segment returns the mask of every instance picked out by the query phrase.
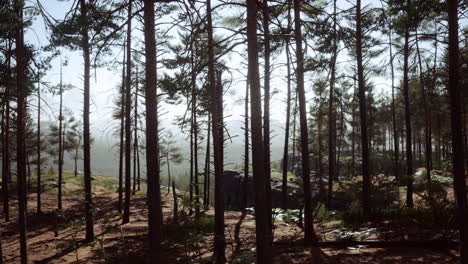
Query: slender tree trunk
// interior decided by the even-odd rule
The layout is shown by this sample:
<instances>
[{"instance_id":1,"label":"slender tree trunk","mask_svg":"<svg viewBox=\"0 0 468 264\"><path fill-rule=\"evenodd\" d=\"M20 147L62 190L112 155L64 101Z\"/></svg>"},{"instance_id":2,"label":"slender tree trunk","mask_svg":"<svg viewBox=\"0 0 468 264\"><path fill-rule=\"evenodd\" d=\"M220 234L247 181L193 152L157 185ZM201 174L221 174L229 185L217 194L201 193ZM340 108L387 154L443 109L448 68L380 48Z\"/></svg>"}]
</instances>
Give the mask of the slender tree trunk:
<instances>
[{"instance_id":1,"label":"slender tree trunk","mask_svg":"<svg viewBox=\"0 0 468 264\"><path fill-rule=\"evenodd\" d=\"M355 174L355 159L356 161L355 154L356 150L355 152L356 146L355 148L356 143L355 142L356 133L355 122L356 124L355 116L356 116L354 103L353 101L352 111L352 123L351 141L351 150L352 162L351 160L352 168L352 175L354 178ZM354 101L355 99L352 100Z\"/></svg>"},{"instance_id":2,"label":"slender tree trunk","mask_svg":"<svg viewBox=\"0 0 468 264\"><path fill-rule=\"evenodd\" d=\"M190 164L189 193L190 201L193 201L194 183L194 152L193 135L194 133L193 128L194 130L193 123L193 111L191 111L190 122ZM190 102L189 96L190 94L188 92L187 97L187 111L189 110Z\"/></svg>"},{"instance_id":3,"label":"slender tree trunk","mask_svg":"<svg viewBox=\"0 0 468 264\"><path fill-rule=\"evenodd\" d=\"M211 116L209 112L208 114L208 118L207 139L206 151L205 160L204 182L205 189L204 190L204 202L205 208L208 208L210 203L210 152L210 140L211 120Z\"/></svg>"},{"instance_id":4,"label":"slender tree trunk","mask_svg":"<svg viewBox=\"0 0 468 264\"><path fill-rule=\"evenodd\" d=\"M140 191L141 189L141 178L140 161L140 151L138 146L137 148L137 191Z\"/></svg>"},{"instance_id":5,"label":"slender tree trunk","mask_svg":"<svg viewBox=\"0 0 468 264\"><path fill-rule=\"evenodd\" d=\"M460 260L462 264L468 263L468 226L466 223L468 216L466 189L466 183L464 157L462 118L463 109L462 99L463 97L460 74L460 57L458 35L458 0L448 0L448 14L449 36L449 81L448 88L450 104L451 120L451 128L453 155L452 157L453 163L454 187L456 195L458 220L460 232Z\"/></svg>"},{"instance_id":6,"label":"slender tree trunk","mask_svg":"<svg viewBox=\"0 0 468 264\"><path fill-rule=\"evenodd\" d=\"M356 49L357 62L359 101L360 108L361 136L362 162L363 184L363 193L362 202L363 212L365 216L369 216L371 211L370 196L371 198L371 183L369 165L369 148L368 137L367 114L367 105L365 92L366 88L365 86L363 62L362 53L362 41L363 33L362 35L361 8L361 0L357 0L356 23L356 43L357 51Z\"/></svg>"},{"instance_id":7,"label":"slender tree trunk","mask_svg":"<svg viewBox=\"0 0 468 264\"><path fill-rule=\"evenodd\" d=\"M163 224L162 219L161 196L160 189L160 180L159 147L157 89L156 85L157 81L157 65L155 31L155 17L154 2L151 0L144 0L144 33L145 37L146 69L145 96L146 94L146 145L148 200L148 216L149 240L150 258L156 263L160 262L162 234L162 228Z\"/></svg>"},{"instance_id":8,"label":"slender tree trunk","mask_svg":"<svg viewBox=\"0 0 468 264\"><path fill-rule=\"evenodd\" d=\"M264 58L265 62L264 69L264 98L263 129L264 148L265 162L265 185L267 206L268 222L270 233L272 232L273 226L272 212L271 195L271 177L270 144L270 71L271 73L270 64L270 40L269 17L269 13L268 0L263 0L263 20L264 42ZM273 239L272 233L267 235Z\"/></svg>"},{"instance_id":9,"label":"slender tree trunk","mask_svg":"<svg viewBox=\"0 0 468 264\"><path fill-rule=\"evenodd\" d=\"M248 113L249 105L249 78L247 73L245 94L244 111L245 111L244 118L244 168L243 191L243 196L242 207L244 213L248 205L248 189L249 167L249 111Z\"/></svg>"},{"instance_id":10,"label":"slender tree trunk","mask_svg":"<svg viewBox=\"0 0 468 264\"><path fill-rule=\"evenodd\" d=\"M319 97L318 112L317 128L318 134L317 138L318 142L318 163L319 185L319 196L321 201L323 201L324 197L323 175L324 172L323 167L323 143L322 128L323 122L322 99L322 91L320 91L318 97Z\"/></svg>"},{"instance_id":11,"label":"slender tree trunk","mask_svg":"<svg viewBox=\"0 0 468 264\"><path fill-rule=\"evenodd\" d=\"M340 106L340 131L337 142L337 146L336 163L336 176L339 183L340 167L340 158L342 147L343 138L345 135L344 113L343 104L340 100L339 102Z\"/></svg>"},{"instance_id":12,"label":"slender tree trunk","mask_svg":"<svg viewBox=\"0 0 468 264\"><path fill-rule=\"evenodd\" d=\"M355 171L356 164L355 166L356 154L356 108L355 104L357 92L356 82L357 78L357 72L355 69L354 73L353 84L353 90L352 109L352 144L351 142L352 150L352 175L354 178L356 170Z\"/></svg>"},{"instance_id":13,"label":"slender tree trunk","mask_svg":"<svg viewBox=\"0 0 468 264\"><path fill-rule=\"evenodd\" d=\"M125 123L124 119L125 105L125 69L126 49L126 45L124 42L124 52L122 62L122 80L120 92L120 132L119 155L119 176L118 199L118 209L121 214L123 210L123 170L124 146L124 135Z\"/></svg>"},{"instance_id":14,"label":"slender tree trunk","mask_svg":"<svg viewBox=\"0 0 468 264\"><path fill-rule=\"evenodd\" d=\"M268 205L266 185L267 183L265 167L265 159L264 142L262 132L262 117L260 85L258 66L257 22L258 1L247 0L247 30L248 52L248 75L250 88L251 104L251 120L252 152L253 174L255 193L255 213L256 235L256 243L257 263L261 264L266 263L271 263L272 259L271 252L271 243L269 219L268 210Z\"/></svg>"},{"instance_id":15,"label":"slender tree trunk","mask_svg":"<svg viewBox=\"0 0 468 264\"><path fill-rule=\"evenodd\" d=\"M18 199L19 230L20 240L20 248L21 264L28 264L27 227L27 202L26 177L26 161L27 157L25 140L26 136L26 109L28 89L25 84L26 76L26 60L24 42L23 19L23 14L24 2L20 1L17 5L17 13L19 21L16 31L16 58L17 62L16 69L17 106L17 120L16 124L17 132L16 136L17 150L17 177Z\"/></svg>"},{"instance_id":16,"label":"slender tree trunk","mask_svg":"<svg viewBox=\"0 0 468 264\"><path fill-rule=\"evenodd\" d=\"M432 166L431 162L432 158L432 145L431 141L432 137L431 124L430 101L429 96L430 95L426 96L426 89L424 83L424 78L423 74L421 56L420 54L418 33L416 30L416 47L418 59L419 72L421 93L423 98L424 113L425 119L425 128L424 132L425 136L425 156L426 174L428 183L429 191L429 196L431 196L431 174Z\"/></svg>"},{"instance_id":17,"label":"slender tree trunk","mask_svg":"<svg viewBox=\"0 0 468 264\"><path fill-rule=\"evenodd\" d=\"M30 154L29 156L29 151L27 150L26 162L27 164L27 177L28 175L27 184L27 192L28 194L31 186L31 164L29 158ZM27 110L26 111L27 113Z\"/></svg>"},{"instance_id":18,"label":"slender tree trunk","mask_svg":"<svg viewBox=\"0 0 468 264\"><path fill-rule=\"evenodd\" d=\"M173 199L173 221L174 223L178 223L178 200L175 187L175 183L176 182L172 181L172 185Z\"/></svg>"},{"instance_id":19,"label":"slender tree trunk","mask_svg":"<svg viewBox=\"0 0 468 264\"><path fill-rule=\"evenodd\" d=\"M133 154L134 152L133 161L133 184L132 191L134 196L136 192L137 178L137 167L138 147L138 86L136 86L135 92L135 96L134 117L134 149Z\"/></svg>"},{"instance_id":20,"label":"slender tree trunk","mask_svg":"<svg viewBox=\"0 0 468 264\"><path fill-rule=\"evenodd\" d=\"M333 3L334 12L333 15L333 49L330 68L331 68L330 88L329 95L328 122L329 129L328 138L329 139L328 146L328 155L329 171L328 186L327 203L327 207L330 208L332 198L333 190L333 182L335 175L335 153L336 149L335 142L336 126L335 113L333 104L334 100L334 91L336 71L337 42L336 21L336 0L334 0Z\"/></svg>"},{"instance_id":21,"label":"slender tree trunk","mask_svg":"<svg viewBox=\"0 0 468 264\"><path fill-rule=\"evenodd\" d=\"M63 171L63 119L64 121L63 112L63 91L62 74L62 70L63 64L61 60L60 73L60 80L59 95L60 99L59 108L59 136L58 141L59 145L58 154L58 186L58 210L62 210L62 193Z\"/></svg>"},{"instance_id":22,"label":"slender tree trunk","mask_svg":"<svg viewBox=\"0 0 468 264\"><path fill-rule=\"evenodd\" d=\"M83 137L84 175L85 198L86 226L86 235L85 240L90 241L94 240L93 215L92 188L91 165L91 155L90 148L91 142L89 114L90 116L90 46L88 32L88 22L87 5L85 0L80 0L81 16L83 23L81 30L82 40L82 45L84 60L84 97L83 120Z\"/></svg>"},{"instance_id":23,"label":"slender tree trunk","mask_svg":"<svg viewBox=\"0 0 468 264\"><path fill-rule=\"evenodd\" d=\"M288 161L289 157L288 152L289 148L290 117L291 107L291 76L290 55L289 38L285 41L286 49L286 56L287 64L286 62L287 70L287 94L286 105L287 103L286 111L285 130L284 149L283 153L282 176L282 199L283 209L287 209L288 201L287 185L288 181L287 177L288 171ZM288 0L288 21L290 21L290 10L291 2L292 1Z\"/></svg>"},{"instance_id":24,"label":"slender tree trunk","mask_svg":"<svg viewBox=\"0 0 468 264\"><path fill-rule=\"evenodd\" d=\"M170 178L171 180L171 176L170 163L169 154L167 151L166 156L167 170L168 174L168 178L169 182L168 187L168 194L169 192L171 183Z\"/></svg>"},{"instance_id":25,"label":"slender tree trunk","mask_svg":"<svg viewBox=\"0 0 468 264\"><path fill-rule=\"evenodd\" d=\"M2 177L3 207L3 211L6 222L9 222L10 215L9 210L9 182L11 178L10 167L10 136L9 138L10 130L10 98L6 97L4 101L5 107L5 124L3 142L2 146L4 151L2 163ZM5 90L8 95L10 93L10 89L8 85L7 85ZM8 70L10 67L10 59L9 57L7 63ZM11 48L9 48L9 52L11 52Z\"/></svg>"},{"instance_id":26,"label":"slender tree trunk","mask_svg":"<svg viewBox=\"0 0 468 264\"><path fill-rule=\"evenodd\" d=\"M131 54L131 20L132 4L132 0L129 0L128 5L127 37L126 46L127 51L126 68L125 102L125 191L124 210L122 222L124 224L129 222L130 218L130 209L131 187L131 141L132 143L131 134L131 125L132 121L131 116L131 109L132 105L131 100L131 71L132 67Z\"/></svg>"},{"instance_id":27,"label":"slender tree trunk","mask_svg":"<svg viewBox=\"0 0 468 264\"><path fill-rule=\"evenodd\" d=\"M294 114L293 123L293 128L292 135L293 133L292 146L293 144L292 155L293 153L291 169L294 170L294 166L296 165L296 147L297 143L296 134L296 129L297 121L296 123L298 108L298 98L297 87L295 90L294 107L293 116Z\"/></svg>"},{"instance_id":28,"label":"slender tree trunk","mask_svg":"<svg viewBox=\"0 0 468 264\"><path fill-rule=\"evenodd\" d=\"M296 69L297 89L299 100L299 115L300 119L301 141L302 163L302 173L304 193L304 243L309 246L317 240L314 229L313 222L311 192L310 180L309 147L306 105L304 82L304 60L302 44L302 34L301 27L300 8L301 8L299 0L294 0L295 39L296 43L296 57L297 65ZM315 254L314 258L320 255Z\"/></svg>"},{"instance_id":29,"label":"slender tree trunk","mask_svg":"<svg viewBox=\"0 0 468 264\"><path fill-rule=\"evenodd\" d=\"M216 263L226 263L225 252L225 245L226 247L224 231L224 194L223 177L222 173L223 169L222 149L222 144L220 134L220 127L222 127L222 120L219 120L219 98L220 93L217 90L215 71L213 32L211 9L211 0L206 0L207 10L207 20L208 42L208 72L209 92L211 99L211 112L212 124L213 146L214 158L215 180L215 231L214 252Z\"/></svg>"},{"instance_id":30,"label":"slender tree trunk","mask_svg":"<svg viewBox=\"0 0 468 264\"><path fill-rule=\"evenodd\" d=\"M407 170L407 190L406 205L411 208L413 207L413 162L412 143L411 120L411 113L409 99L409 80L408 76L409 68L408 64L409 56L409 29L407 24L405 29L404 52L403 81L403 92L405 108L406 135L406 148ZM409 9L410 4L410 0L407 0L407 9ZM408 11L407 11L407 15L409 18Z\"/></svg>"},{"instance_id":31,"label":"slender tree trunk","mask_svg":"<svg viewBox=\"0 0 468 264\"><path fill-rule=\"evenodd\" d=\"M191 72L192 78L192 114L193 148L193 153L194 185L195 201L198 206L199 202L199 198L200 194L199 189L199 185L198 154L198 135L197 112L197 93L196 82L195 63L194 59L195 55L193 50L194 46L191 46L191 60L192 68ZM197 206L197 216L198 214L198 208Z\"/></svg>"},{"instance_id":32,"label":"slender tree trunk","mask_svg":"<svg viewBox=\"0 0 468 264\"><path fill-rule=\"evenodd\" d=\"M392 101L391 108L392 114L393 136L393 140L394 148L393 152L394 156L394 169L395 179L400 180L399 156L399 144L397 127L396 120L396 111L395 92L395 88L394 79L395 81L394 64L393 51L392 32L391 27L388 34L389 42L390 61L391 77L391 85Z\"/></svg>"},{"instance_id":33,"label":"slender tree trunk","mask_svg":"<svg viewBox=\"0 0 468 264\"><path fill-rule=\"evenodd\" d=\"M74 165L74 177L77 177L78 173L78 165L77 167L78 160L79 150L77 149L75 150ZM79 141L79 146L81 143L81 141Z\"/></svg>"},{"instance_id":34,"label":"slender tree trunk","mask_svg":"<svg viewBox=\"0 0 468 264\"><path fill-rule=\"evenodd\" d=\"M41 109L41 95L40 80L38 76L37 98L38 96L37 128L37 184L37 214L41 214L41 190L42 192L41 183L41 167L42 163L41 158Z\"/></svg>"}]
</instances>

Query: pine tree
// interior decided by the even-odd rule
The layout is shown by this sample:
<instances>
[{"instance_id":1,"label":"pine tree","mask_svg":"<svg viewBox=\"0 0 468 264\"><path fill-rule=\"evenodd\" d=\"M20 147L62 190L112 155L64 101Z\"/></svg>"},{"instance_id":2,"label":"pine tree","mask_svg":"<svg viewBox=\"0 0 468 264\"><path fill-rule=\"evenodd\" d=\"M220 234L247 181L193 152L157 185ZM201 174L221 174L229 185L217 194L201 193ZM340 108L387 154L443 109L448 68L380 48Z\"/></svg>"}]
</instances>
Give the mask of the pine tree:
<instances>
[{"instance_id":1,"label":"pine tree","mask_svg":"<svg viewBox=\"0 0 468 264\"><path fill-rule=\"evenodd\" d=\"M157 82L157 65L155 31L155 17L154 2L150 0L144 0L144 24L145 52L146 56L145 91L146 98L145 102L146 106L146 148L147 170L148 214L149 240L149 247L151 260L157 263L161 259L162 225L163 227L162 216L160 184L160 177L159 173L160 169L159 160L159 142L158 119L157 88L155 85Z\"/></svg>"},{"instance_id":2,"label":"pine tree","mask_svg":"<svg viewBox=\"0 0 468 264\"><path fill-rule=\"evenodd\" d=\"M272 215L268 215L268 206L267 193L266 187L267 181L265 173L265 159L264 144L262 132L262 125L260 85L258 66L257 22L257 1L247 0L247 23L248 57L248 73L250 89L251 104L251 126L252 148L252 155L253 171L255 194L255 213L256 235L256 243L257 263L271 263L272 259L271 252L271 243L269 219Z\"/></svg>"},{"instance_id":3,"label":"pine tree","mask_svg":"<svg viewBox=\"0 0 468 264\"><path fill-rule=\"evenodd\" d=\"M468 227L466 224L468 217L465 171L464 154L462 130L462 119L461 115L462 111L462 89L460 81L460 67L459 60L460 54L459 50L458 29L458 0L448 0L448 12L449 40L448 50L449 54L449 79L448 88L450 103L451 129L453 154L452 158L453 162L454 188L456 193L457 211L459 221L460 239L460 260L462 264L468 263Z\"/></svg>"}]
</instances>

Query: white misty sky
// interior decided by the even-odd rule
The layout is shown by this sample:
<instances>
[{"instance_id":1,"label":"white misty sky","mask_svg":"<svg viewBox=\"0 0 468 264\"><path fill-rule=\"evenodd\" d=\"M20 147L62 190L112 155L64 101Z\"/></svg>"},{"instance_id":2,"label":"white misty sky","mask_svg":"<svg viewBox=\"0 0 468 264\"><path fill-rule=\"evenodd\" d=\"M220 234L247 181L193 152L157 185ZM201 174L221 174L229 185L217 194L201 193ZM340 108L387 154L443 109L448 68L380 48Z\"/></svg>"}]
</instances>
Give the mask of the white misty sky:
<instances>
[{"instance_id":1,"label":"white misty sky","mask_svg":"<svg viewBox=\"0 0 468 264\"><path fill-rule=\"evenodd\" d=\"M112 131L112 127L118 124L111 119L111 113L118 86L121 82L121 67L112 64L113 60L121 61L122 55L121 51L116 50L113 58L106 58L111 62L107 68L92 70L91 87L91 94L92 102L90 118L94 137L105 137L102 139L112 139L109 135ZM70 51L62 48L63 53L62 57L68 61L68 66L64 66L64 83L70 83L77 88L64 93L64 105L73 111L76 116L80 117L82 112L82 85L83 61L80 51ZM225 112L228 120L241 120L244 113L242 104L245 88L245 79L241 74L233 71L234 80L229 92L225 95ZM278 90L271 100L271 109L272 119L284 124L285 112L286 105L284 101L286 96L285 67L276 67L272 73L272 90ZM26 42L42 47L48 43L47 36L42 18L37 17L31 29L26 30ZM42 3L50 14L57 19L61 19L69 8L73 1L42 0ZM172 127L171 123L177 115L181 115L185 111L185 106L170 106L164 103L162 111L167 112L162 118L163 126ZM56 119L58 104L58 97L54 97L50 94L44 94L44 99L49 103L49 107L44 108L44 115L48 115L51 122ZM375 85L377 94L389 92L390 77L372 77L372 81ZM53 60L53 68L48 73L45 80L51 84L59 83L60 58ZM245 68L241 66L242 58L237 53L223 58L230 66L236 68L241 72L245 72ZM349 71L349 58L344 50L340 55L338 66L338 71ZM315 77L313 72L306 74L306 88L310 90L312 84L311 80ZM381 6L380 1L372 0L363 1L363 5ZM338 0L339 9L349 8L350 4L344 0ZM273 61L273 65L285 62L284 53ZM271 127L277 134L282 134L282 124L281 127ZM134 30L133 37L142 39L141 32ZM308 91L307 100L313 100L314 94ZM142 28L134 18L133 26ZM235 10L240 15L245 15L244 10ZM142 41L133 40L138 45L143 45ZM215 18L224 15L215 13ZM218 29L215 33L224 34ZM397 68L399 61L395 60ZM241 46L238 51L245 49ZM376 63L383 63L377 59ZM213 6L217 5L215 0ZM263 72L262 67L259 72Z\"/></svg>"}]
</instances>

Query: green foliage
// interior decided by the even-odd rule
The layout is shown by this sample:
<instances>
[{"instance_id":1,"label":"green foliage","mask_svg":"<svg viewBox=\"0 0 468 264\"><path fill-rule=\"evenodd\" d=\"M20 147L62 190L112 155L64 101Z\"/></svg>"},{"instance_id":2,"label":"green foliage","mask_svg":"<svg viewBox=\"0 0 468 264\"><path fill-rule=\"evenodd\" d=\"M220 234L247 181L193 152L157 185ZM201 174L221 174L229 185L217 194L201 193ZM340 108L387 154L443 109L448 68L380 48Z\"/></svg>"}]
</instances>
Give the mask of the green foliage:
<instances>
[{"instance_id":1,"label":"green foliage","mask_svg":"<svg viewBox=\"0 0 468 264\"><path fill-rule=\"evenodd\" d=\"M375 223L384 222L389 222L395 225L410 227L416 225L423 228L437 229L454 227L456 223L454 218L455 208L453 204L447 207L432 208L424 207L408 208L406 207L390 209L383 209L373 210L369 217L363 217L362 210L357 204L351 209L340 214L345 226L358 226L365 222L371 222Z\"/></svg>"}]
</instances>

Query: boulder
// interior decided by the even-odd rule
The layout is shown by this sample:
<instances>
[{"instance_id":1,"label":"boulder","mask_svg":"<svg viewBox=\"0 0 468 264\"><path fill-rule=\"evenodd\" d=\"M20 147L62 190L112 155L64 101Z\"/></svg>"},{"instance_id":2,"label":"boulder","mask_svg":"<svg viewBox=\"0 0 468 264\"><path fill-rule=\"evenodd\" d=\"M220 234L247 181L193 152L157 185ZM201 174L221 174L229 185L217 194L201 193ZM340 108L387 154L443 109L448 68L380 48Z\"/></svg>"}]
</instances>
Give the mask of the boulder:
<instances>
[{"instance_id":1,"label":"boulder","mask_svg":"<svg viewBox=\"0 0 468 264\"><path fill-rule=\"evenodd\" d=\"M244 174L245 173L233 170L226 170L223 175L224 181L224 196L225 210L242 210L244 193L247 192L247 207L254 207L255 199L255 191L253 181L253 176L249 173L247 181L247 186L244 185ZM290 209L299 209L302 203L302 198L303 194L302 189L299 185L289 180L287 188L288 199L287 208ZM272 208L282 208L282 181L277 179L273 178L271 183L272 197Z\"/></svg>"}]
</instances>

